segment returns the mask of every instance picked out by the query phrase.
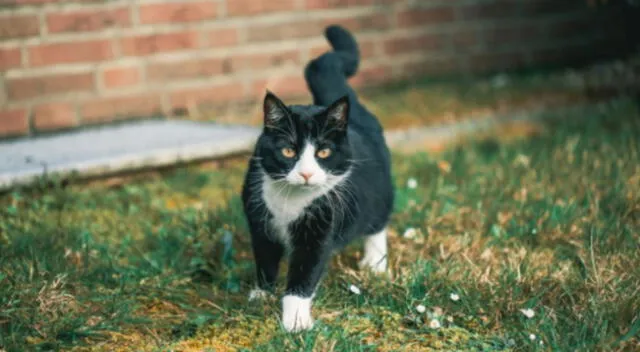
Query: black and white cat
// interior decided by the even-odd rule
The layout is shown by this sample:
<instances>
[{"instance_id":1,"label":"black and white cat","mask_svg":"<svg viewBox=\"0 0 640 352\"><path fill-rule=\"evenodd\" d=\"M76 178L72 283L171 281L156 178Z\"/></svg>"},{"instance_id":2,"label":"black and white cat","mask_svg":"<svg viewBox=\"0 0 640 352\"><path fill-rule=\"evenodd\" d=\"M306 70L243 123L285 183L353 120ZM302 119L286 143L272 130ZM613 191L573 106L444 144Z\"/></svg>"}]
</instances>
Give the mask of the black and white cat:
<instances>
[{"instance_id":1,"label":"black and white cat","mask_svg":"<svg viewBox=\"0 0 640 352\"><path fill-rule=\"evenodd\" d=\"M332 253L358 237L365 237L364 254L359 266L378 272L387 271L387 240L386 227L392 211L394 195L390 165L390 154L384 139L382 127L374 116L361 104L346 80L358 70L359 51L356 41L348 31L338 26L329 26L324 33L334 49L310 62L305 70L305 77L314 99L314 106L287 106L269 91L264 100L264 130L258 141L247 172L242 195L246 217L249 224L257 273L257 288L251 292L250 299L258 298L274 288L280 261L286 255L289 259L287 285L283 301L282 322L286 331L298 331L312 328L311 301Z\"/></svg>"}]
</instances>

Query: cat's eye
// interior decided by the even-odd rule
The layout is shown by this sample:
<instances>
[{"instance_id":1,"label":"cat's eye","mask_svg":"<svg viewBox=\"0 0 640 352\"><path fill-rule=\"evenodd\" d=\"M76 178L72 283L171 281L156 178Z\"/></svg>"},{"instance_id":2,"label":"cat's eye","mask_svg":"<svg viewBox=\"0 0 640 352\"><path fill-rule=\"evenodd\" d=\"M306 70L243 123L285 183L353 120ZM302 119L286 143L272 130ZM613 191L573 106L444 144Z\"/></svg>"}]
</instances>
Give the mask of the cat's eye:
<instances>
[{"instance_id":1,"label":"cat's eye","mask_svg":"<svg viewBox=\"0 0 640 352\"><path fill-rule=\"evenodd\" d=\"M329 148L326 148L322 149L317 152L317 156L322 159L324 159L328 158L331 154L331 150Z\"/></svg>"},{"instance_id":2,"label":"cat's eye","mask_svg":"<svg viewBox=\"0 0 640 352\"><path fill-rule=\"evenodd\" d=\"M284 156L287 158L291 158L295 157L296 153L292 148L282 148L281 153L282 151L283 156Z\"/></svg>"}]
</instances>

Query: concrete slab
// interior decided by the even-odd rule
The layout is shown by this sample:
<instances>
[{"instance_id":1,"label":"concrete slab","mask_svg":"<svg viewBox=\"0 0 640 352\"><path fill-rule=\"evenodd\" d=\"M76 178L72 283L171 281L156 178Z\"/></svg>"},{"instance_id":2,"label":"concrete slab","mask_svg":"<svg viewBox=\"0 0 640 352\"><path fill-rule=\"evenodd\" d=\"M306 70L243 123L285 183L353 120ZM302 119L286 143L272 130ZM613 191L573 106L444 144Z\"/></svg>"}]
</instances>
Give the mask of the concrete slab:
<instances>
[{"instance_id":1,"label":"concrete slab","mask_svg":"<svg viewBox=\"0 0 640 352\"><path fill-rule=\"evenodd\" d=\"M64 134L5 142L0 142L0 189L5 189L18 185L32 183L44 175L67 176L75 172L80 176L99 176L145 168L171 165L180 162L219 158L235 154L251 152L261 129L255 127L222 125L204 122L166 120L151 120L86 130L74 131ZM509 121L537 121L545 118L549 111L556 111L555 116L580 116L582 111L605 108L609 102L550 109L544 108L502 115L476 116L457 123L422 127L386 132L387 143L396 150L413 145L424 147L424 141L436 144L481 131ZM567 114L558 114L559 110Z\"/></svg>"},{"instance_id":2,"label":"concrete slab","mask_svg":"<svg viewBox=\"0 0 640 352\"><path fill-rule=\"evenodd\" d=\"M44 175L54 175L63 177L75 173L81 176L95 176L133 170L145 167L155 167L202 159L218 158L233 154L251 151L260 132L257 128L241 126L227 126L204 122L165 120L151 120L70 132L57 135L3 142L0 142L0 190L18 185L31 183Z\"/></svg>"}]
</instances>

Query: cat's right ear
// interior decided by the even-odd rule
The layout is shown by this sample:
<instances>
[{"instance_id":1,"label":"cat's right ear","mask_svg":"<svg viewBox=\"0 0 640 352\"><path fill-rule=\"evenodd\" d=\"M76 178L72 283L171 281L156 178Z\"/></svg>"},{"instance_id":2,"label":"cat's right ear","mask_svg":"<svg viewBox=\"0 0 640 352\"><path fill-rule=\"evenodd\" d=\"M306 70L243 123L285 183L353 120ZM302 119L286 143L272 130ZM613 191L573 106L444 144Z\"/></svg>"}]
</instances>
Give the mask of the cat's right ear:
<instances>
[{"instance_id":1,"label":"cat's right ear","mask_svg":"<svg viewBox=\"0 0 640 352\"><path fill-rule=\"evenodd\" d=\"M265 127L271 127L277 124L279 121L287 116L287 109L285 105L279 98L269 91L267 91L264 101L263 105L264 119L264 123Z\"/></svg>"}]
</instances>

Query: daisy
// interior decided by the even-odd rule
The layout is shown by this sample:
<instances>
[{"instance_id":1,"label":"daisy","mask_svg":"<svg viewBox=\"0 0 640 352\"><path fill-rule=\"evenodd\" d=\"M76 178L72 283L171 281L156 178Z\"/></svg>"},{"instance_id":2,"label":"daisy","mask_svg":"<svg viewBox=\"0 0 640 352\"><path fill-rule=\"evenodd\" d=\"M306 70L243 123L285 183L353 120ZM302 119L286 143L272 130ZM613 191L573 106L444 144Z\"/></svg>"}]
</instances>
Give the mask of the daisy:
<instances>
[{"instance_id":1,"label":"daisy","mask_svg":"<svg viewBox=\"0 0 640 352\"><path fill-rule=\"evenodd\" d=\"M412 239L416 237L417 231L415 228L407 228L403 234L403 237L410 239Z\"/></svg>"},{"instance_id":2,"label":"daisy","mask_svg":"<svg viewBox=\"0 0 640 352\"><path fill-rule=\"evenodd\" d=\"M520 309L520 312L524 315L529 319L533 318L535 315L535 311L529 308L528 308L526 309Z\"/></svg>"}]
</instances>

